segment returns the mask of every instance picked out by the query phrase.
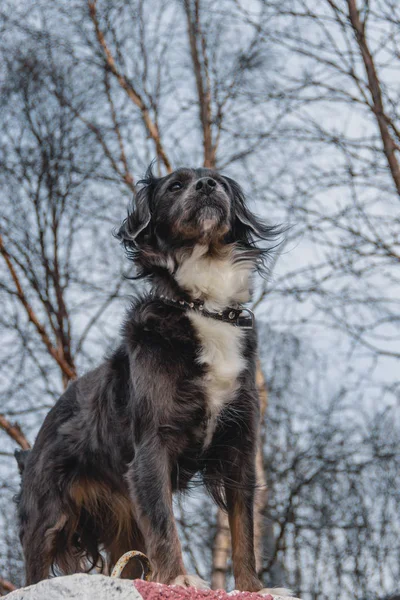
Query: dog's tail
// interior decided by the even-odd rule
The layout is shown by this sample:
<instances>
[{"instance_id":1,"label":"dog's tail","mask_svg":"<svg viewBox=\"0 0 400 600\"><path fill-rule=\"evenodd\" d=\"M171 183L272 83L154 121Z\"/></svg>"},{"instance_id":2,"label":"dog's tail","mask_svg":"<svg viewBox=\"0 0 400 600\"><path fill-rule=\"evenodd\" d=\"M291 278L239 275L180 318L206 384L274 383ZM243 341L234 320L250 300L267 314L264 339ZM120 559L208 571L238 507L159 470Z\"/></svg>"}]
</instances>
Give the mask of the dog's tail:
<instances>
[{"instance_id":1,"label":"dog's tail","mask_svg":"<svg viewBox=\"0 0 400 600\"><path fill-rule=\"evenodd\" d=\"M21 450L17 449L14 453L15 458L17 462L20 475L22 475L25 468L26 462L31 451L32 450Z\"/></svg>"}]
</instances>

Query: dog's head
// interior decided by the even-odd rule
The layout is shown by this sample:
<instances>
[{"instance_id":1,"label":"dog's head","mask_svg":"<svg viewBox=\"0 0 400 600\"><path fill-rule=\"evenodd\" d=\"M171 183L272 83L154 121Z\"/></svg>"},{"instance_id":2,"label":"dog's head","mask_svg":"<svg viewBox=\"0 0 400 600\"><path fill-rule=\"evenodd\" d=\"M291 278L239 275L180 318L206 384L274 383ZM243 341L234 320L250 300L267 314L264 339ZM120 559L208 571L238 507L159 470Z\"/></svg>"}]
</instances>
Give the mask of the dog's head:
<instances>
[{"instance_id":1,"label":"dog's head","mask_svg":"<svg viewBox=\"0 0 400 600\"><path fill-rule=\"evenodd\" d=\"M156 268L166 268L172 272L176 258L197 246L207 247L210 253L217 255L227 246L235 246L240 260L251 259L263 271L265 266L264 257L270 248L258 248L257 240L272 241L283 231L278 227L268 225L254 215L247 206L244 195L240 187L235 181L212 170L203 168L195 169L185 168L179 169L167 176L160 178L154 177L150 167L144 179L138 183L139 189L134 200L134 204L118 233L118 237L123 241L129 257L135 262L139 270L139 276L149 275Z\"/></svg>"}]
</instances>

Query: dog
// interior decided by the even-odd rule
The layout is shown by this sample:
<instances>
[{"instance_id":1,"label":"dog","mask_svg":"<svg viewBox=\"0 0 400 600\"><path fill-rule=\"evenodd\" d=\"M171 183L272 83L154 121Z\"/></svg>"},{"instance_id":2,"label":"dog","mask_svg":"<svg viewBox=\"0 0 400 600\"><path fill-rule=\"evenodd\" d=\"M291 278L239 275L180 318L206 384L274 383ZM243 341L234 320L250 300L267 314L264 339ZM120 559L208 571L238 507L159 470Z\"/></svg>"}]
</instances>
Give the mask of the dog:
<instances>
[{"instance_id":1,"label":"dog","mask_svg":"<svg viewBox=\"0 0 400 600\"><path fill-rule=\"evenodd\" d=\"M256 482L255 459L260 408L255 381L257 343L253 314L242 305L250 300L253 272L265 273L272 242L283 232L279 227L267 225L250 211L241 188L234 180L209 169L180 169L164 177L156 178L150 168L140 183L133 205L117 234L136 269L136 277L147 279L151 291L135 299L125 318L120 346L98 367L70 384L45 419L31 452L18 455L22 481L18 504L20 535L25 559L27 585L49 577L49 572L69 574L102 566L108 573L121 554L135 548L149 555L155 582L200 587L207 585L198 578L186 573L172 507L172 493L187 490L197 476L217 503L228 512L232 543L233 568L236 589L268 593L257 576L253 543L253 507Z\"/></svg>"}]
</instances>

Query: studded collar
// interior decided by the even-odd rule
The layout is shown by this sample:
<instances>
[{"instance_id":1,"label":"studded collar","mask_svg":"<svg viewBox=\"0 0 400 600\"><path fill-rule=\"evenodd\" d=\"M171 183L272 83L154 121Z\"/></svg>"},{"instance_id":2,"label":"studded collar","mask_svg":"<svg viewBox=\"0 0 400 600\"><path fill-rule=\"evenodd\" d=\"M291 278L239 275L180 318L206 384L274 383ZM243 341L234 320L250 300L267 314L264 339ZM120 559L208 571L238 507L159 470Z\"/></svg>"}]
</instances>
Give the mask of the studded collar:
<instances>
[{"instance_id":1,"label":"studded collar","mask_svg":"<svg viewBox=\"0 0 400 600\"><path fill-rule=\"evenodd\" d=\"M254 328L255 318L254 313L249 309L241 306L233 307L229 307L222 311L217 312L209 311L204 308L204 302L200 300L187 301L182 299L175 299L162 295L157 297L164 303L178 308L184 311L195 311L206 317L221 321L243 329L249 330Z\"/></svg>"}]
</instances>

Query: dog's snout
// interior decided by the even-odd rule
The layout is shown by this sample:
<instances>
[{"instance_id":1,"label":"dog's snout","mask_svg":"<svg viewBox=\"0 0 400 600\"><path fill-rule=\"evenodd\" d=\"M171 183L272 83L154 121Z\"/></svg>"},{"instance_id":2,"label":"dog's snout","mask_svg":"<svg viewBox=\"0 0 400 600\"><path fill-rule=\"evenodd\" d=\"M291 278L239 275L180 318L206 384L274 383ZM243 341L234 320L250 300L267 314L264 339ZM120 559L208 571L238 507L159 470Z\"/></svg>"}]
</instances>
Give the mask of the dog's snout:
<instances>
[{"instance_id":1,"label":"dog's snout","mask_svg":"<svg viewBox=\"0 0 400 600\"><path fill-rule=\"evenodd\" d=\"M206 193L209 193L216 187L217 183L214 179L205 177L200 179L199 179L196 184L195 188L197 191L201 190Z\"/></svg>"}]
</instances>

